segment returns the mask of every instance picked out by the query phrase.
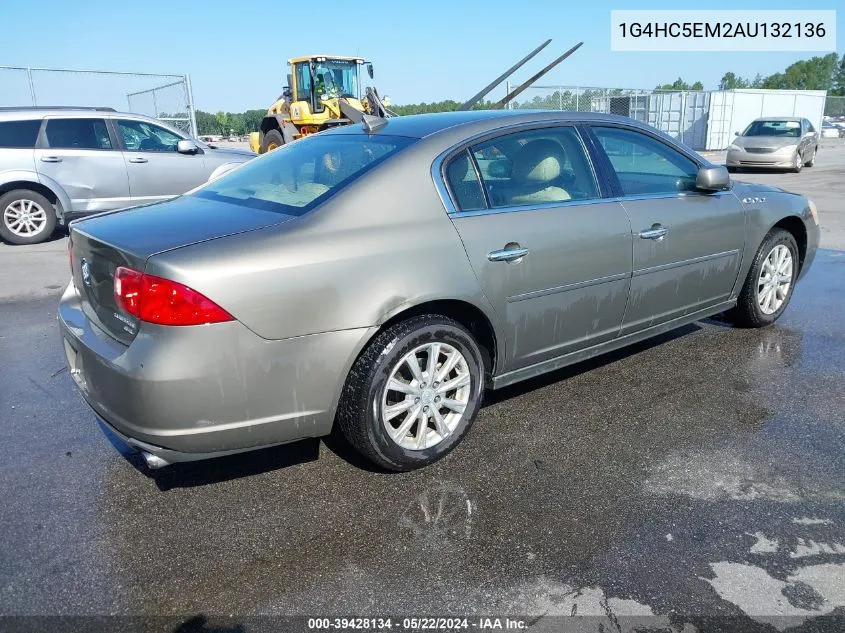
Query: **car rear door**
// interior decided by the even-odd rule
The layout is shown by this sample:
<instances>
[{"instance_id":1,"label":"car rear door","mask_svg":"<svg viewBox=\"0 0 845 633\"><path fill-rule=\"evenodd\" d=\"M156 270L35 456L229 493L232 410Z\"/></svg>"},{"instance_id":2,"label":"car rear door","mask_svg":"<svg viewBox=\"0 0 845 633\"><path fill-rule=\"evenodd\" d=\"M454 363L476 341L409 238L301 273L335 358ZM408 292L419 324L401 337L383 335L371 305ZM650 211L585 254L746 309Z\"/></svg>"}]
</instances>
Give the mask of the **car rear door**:
<instances>
[{"instance_id":1,"label":"car rear door","mask_svg":"<svg viewBox=\"0 0 845 633\"><path fill-rule=\"evenodd\" d=\"M116 141L102 117L84 117L76 116L47 116L35 152L35 162L38 173L50 177L61 185L70 197L73 208L65 211L82 212L97 212L129 205L129 190L126 167L120 152L116 150Z\"/></svg>"},{"instance_id":2,"label":"car rear door","mask_svg":"<svg viewBox=\"0 0 845 633\"><path fill-rule=\"evenodd\" d=\"M184 154L177 151L177 143L184 138L165 128L143 120L125 119L114 119L116 132L119 138L129 178L129 186L132 203L139 204L165 200L182 194L204 183L211 170L206 168L203 150L198 147L196 153Z\"/></svg>"},{"instance_id":3,"label":"car rear door","mask_svg":"<svg viewBox=\"0 0 845 633\"><path fill-rule=\"evenodd\" d=\"M640 130L616 125L595 125L590 128L596 139L595 150L603 155L596 160L606 160L617 179L621 201L630 218L633 231L633 274L629 299L621 331L622 335L692 313L727 300L736 280L745 241L745 211L732 191L708 193L696 191L695 184L699 163L656 136Z\"/></svg>"},{"instance_id":4,"label":"car rear door","mask_svg":"<svg viewBox=\"0 0 845 633\"><path fill-rule=\"evenodd\" d=\"M631 270L631 227L623 207L617 202L604 200L580 136L575 126L563 125L554 127L527 129L485 139L449 157L443 169L454 204L451 216L482 289L505 327L506 351L503 372L526 367L617 336L627 299Z\"/></svg>"}]
</instances>

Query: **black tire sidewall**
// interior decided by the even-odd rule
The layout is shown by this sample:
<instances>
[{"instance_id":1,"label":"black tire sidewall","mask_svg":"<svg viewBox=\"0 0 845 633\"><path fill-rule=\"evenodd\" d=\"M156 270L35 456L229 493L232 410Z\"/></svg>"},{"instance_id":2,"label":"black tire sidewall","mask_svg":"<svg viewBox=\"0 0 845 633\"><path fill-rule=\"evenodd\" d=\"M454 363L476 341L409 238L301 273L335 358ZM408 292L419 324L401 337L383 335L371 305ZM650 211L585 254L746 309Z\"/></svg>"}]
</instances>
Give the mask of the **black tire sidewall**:
<instances>
[{"instance_id":1,"label":"black tire sidewall","mask_svg":"<svg viewBox=\"0 0 845 633\"><path fill-rule=\"evenodd\" d=\"M483 363L479 349L469 332L456 323L444 318L436 318L430 323L394 337L379 352L366 396L366 435L382 465L397 470L410 470L427 465L443 457L454 449L470 429L482 400L484 385ZM429 449L421 450L411 450L400 447L389 436L381 420L382 396L383 389L396 363L413 349L430 342L443 342L455 347L466 359L472 378L471 393L464 415L455 431L444 440Z\"/></svg>"},{"instance_id":2,"label":"black tire sidewall","mask_svg":"<svg viewBox=\"0 0 845 633\"><path fill-rule=\"evenodd\" d=\"M750 315L757 326L764 326L775 322L785 310L790 303L799 271L799 261L797 245L792 235L785 230L777 229L769 234L759 248L749 274L746 290L748 296L744 297L745 304L754 312ZM773 314L765 314L761 309L757 300L757 286L763 264L771 251L779 244L787 245L793 260L792 279L788 293L782 305Z\"/></svg>"},{"instance_id":3,"label":"black tire sidewall","mask_svg":"<svg viewBox=\"0 0 845 633\"><path fill-rule=\"evenodd\" d=\"M17 189L5 193L0 198L0 236L6 242L17 245L36 244L47 240L54 232L57 220L54 205L41 194L35 191L26 189ZM35 234L27 237L16 235L7 227L3 216L7 206L18 200L30 200L36 203L44 209L46 216L46 221L42 230Z\"/></svg>"},{"instance_id":4,"label":"black tire sidewall","mask_svg":"<svg viewBox=\"0 0 845 633\"><path fill-rule=\"evenodd\" d=\"M813 167L815 163L815 160L818 148L816 146L813 151L811 155L811 157L809 161L805 163L805 167Z\"/></svg>"},{"instance_id":5,"label":"black tire sidewall","mask_svg":"<svg viewBox=\"0 0 845 633\"><path fill-rule=\"evenodd\" d=\"M284 143L284 139L280 131L274 129L266 132L261 140L261 149L264 154L269 150L267 148L270 143L270 140L273 140L277 142L278 147L281 147Z\"/></svg>"}]
</instances>

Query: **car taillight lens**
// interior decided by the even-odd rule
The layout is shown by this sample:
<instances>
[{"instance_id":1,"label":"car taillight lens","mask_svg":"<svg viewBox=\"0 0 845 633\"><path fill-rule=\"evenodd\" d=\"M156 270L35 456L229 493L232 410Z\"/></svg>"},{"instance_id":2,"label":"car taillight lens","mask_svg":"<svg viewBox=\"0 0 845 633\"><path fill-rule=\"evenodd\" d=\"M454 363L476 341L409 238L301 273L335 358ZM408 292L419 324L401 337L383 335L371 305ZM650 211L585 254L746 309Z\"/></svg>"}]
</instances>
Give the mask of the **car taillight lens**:
<instances>
[{"instance_id":1,"label":"car taillight lens","mask_svg":"<svg viewBox=\"0 0 845 633\"><path fill-rule=\"evenodd\" d=\"M114 295L117 306L122 310L146 322L164 325L183 326L224 322L233 320L232 316L209 299L198 292L180 283L144 273L125 267L117 267L114 277Z\"/></svg>"}]
</instances>

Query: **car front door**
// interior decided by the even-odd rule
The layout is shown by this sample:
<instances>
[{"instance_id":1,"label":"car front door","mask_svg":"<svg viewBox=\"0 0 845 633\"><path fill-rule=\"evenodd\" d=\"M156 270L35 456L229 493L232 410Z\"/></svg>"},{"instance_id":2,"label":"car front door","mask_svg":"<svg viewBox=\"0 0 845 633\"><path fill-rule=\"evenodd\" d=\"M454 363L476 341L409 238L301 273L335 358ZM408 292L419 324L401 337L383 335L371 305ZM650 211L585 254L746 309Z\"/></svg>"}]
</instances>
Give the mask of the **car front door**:
<instances>
[{"instance_id":1,"label":"car front door","mask_svg":"<svg viewBox=\"0 0 845 633\"><path fill-rule=\"evenodd\" d=\"M127 172L121 153L116 150L116 142L103 118L71 117L50 117L46 120L35 153L35 163L38 173L53 179L61 185L71 200L72 208L64 212L95 212L128 206L130 201Z\"/></svg>"},{"instance_id":2,"label":"car front door","mask_svg":"<svg viewBox=\"0 0 845 633\"><path fill-rule=\"evenodd\" d=\"M617 202L604 200L580 136L573 125L521 130L482 141L449 158L444 171L455 206L451 219L460 236L480 285L504 326L507 350L503 371L519 369L613 338L619 331L628 294L631 271L631 227L623 207Z\"/></svg>"},{"instance_id":3,"label":"car front door","mask_svg":"<svg viewBox=\"0 0 845 633\"><path fill-rule=\"evenodd\" d=\"M699 164L692 158L660 139L645 132L620 126L596 126L590 127L597 140L596 149L604 154L617 178L621 201L630 218L633 231L633 273L629 299L621 331L622 335L702 310L727 300L736 280L745 241L745 210L732 191L709 193L696 191L695 185Z\"/></svg>"},{"instance_id":4,"label":"car front door","mask_svg":"<svg viewBox=\"0 0 845 633\"><path fill-rule=\"evenodd\" d=\"M210 171L206 169L203 150L198 148L195 153L184 154L177 151L177 143L184 138L163 127L142 120L116 119L114 123L121 143L124 158L129 177L129 186L132 203L139 204L160 201L179 195L202 184L206 181Z\"/></svg>"}]
</instances>

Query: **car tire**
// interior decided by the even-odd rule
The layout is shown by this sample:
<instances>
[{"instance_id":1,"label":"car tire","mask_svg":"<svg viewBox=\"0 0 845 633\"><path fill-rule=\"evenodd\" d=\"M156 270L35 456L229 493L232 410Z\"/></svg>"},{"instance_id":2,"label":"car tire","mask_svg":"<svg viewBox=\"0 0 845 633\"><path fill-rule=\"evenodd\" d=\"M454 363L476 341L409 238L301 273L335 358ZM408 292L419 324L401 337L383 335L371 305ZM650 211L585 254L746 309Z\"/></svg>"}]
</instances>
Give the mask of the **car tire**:
<instances>
[{"instance_id":1,"label":"car tire","mask_svg":"<svg viewBox=\"0 0 845 633\"><path fill-rule=\"evenodd\" d=\"M810 160L805 162L804 165L806 167L813 167L815 163L816 153L817 155L818 146L815 146L813 149Z\"/></svg>"},{"instance_id":2,"label":"car tire","mask_svg":"<svg viewBox=\"0 0 845 633\"><path fill-rule=\"evenodd\" d=\"M444 457L458 444L470 429L482 400L484 388L484 366L480 350L471 333L456 321L441 315L420 315L390 326L373 339L350 370L338 408L336 421L348 442L369 461L389 471L408 471L428 465ZM432 349L437 349L434 370L430 372L429 357ZM418 365L415 379L409 361ZM392 386L401 383L400 390L389 388L388 380ZM444 375L437 375L455 363ZM450 387L441 393L445 384Z\"/></svg>"},{"instance_id":3,"label":"car tire","mask_svg":"<svg viewBox=\"0 0 845 633\"><path fill-rule=\"evenodd\" d=\"M756 328L767 326L775 322L787 307L792 295L799 270L799 261L797 244L792 234L782 229L773 229L766 236L756 253L745 281L739 295L737 305L725 315L737 327ZM784 252L785 248L789 256L788 272L786 264L776 269L781 282L770 283L765 277L764 269L771 279L772 264L778 261L777 257ZM775 287L772 303L766 302L766 288ZM784 282L788 282L783 291Z\"/></svg>"},{"instance_id":4,"label":"car tire","mask_svg":"<svg viewBox=\"0 0 845 633\"><path fill-rule=\"evenodd\" d=\"M281 147L284 143L283 137L280 131L275 129L265 132L261 140L261 153L265 153Z\"/></svg>"},{"instance_id":5,"label":"car tire","mask_svg":"<svg viewBox=\"0 0 845 633\"><path fill-rule=\"evenodd\" d=\"M799 151L796 151L795 157L793 159L793 167L790 169L795 173L800 173L804 165L803 157Z\"/></svg>"},{"instance_id":6,"label":"car tire","mask_svg":"<svg viewBox=\"0 0 845 633\"><path fill-rule=\"evenodd\" d=\"M55 208L46 197L34 191L26 189L15 189L0 196L0 237L7 242L16 245L36 244L45 241L52 235L57 221Z\"/></svg>"}]
</instances>

